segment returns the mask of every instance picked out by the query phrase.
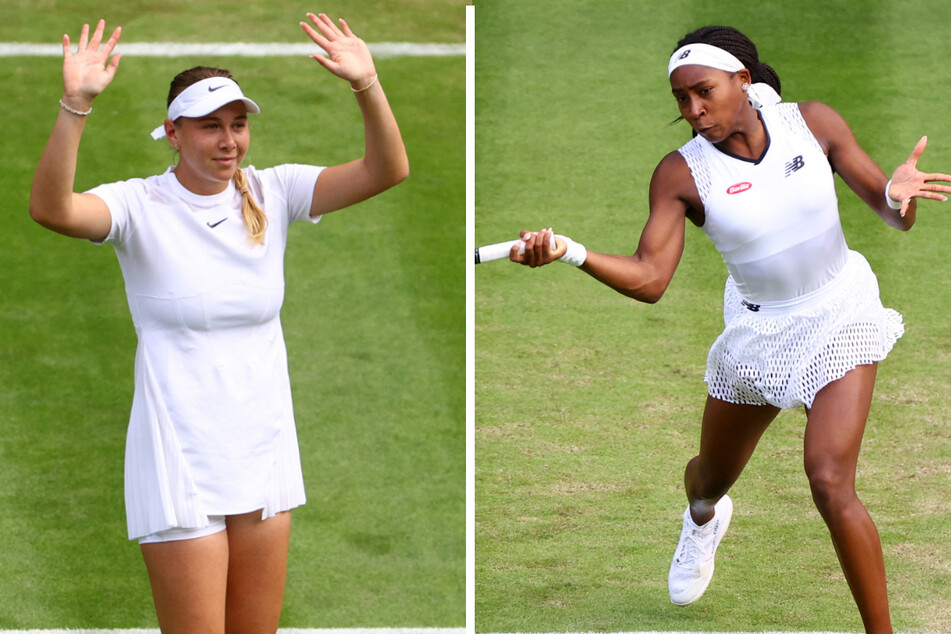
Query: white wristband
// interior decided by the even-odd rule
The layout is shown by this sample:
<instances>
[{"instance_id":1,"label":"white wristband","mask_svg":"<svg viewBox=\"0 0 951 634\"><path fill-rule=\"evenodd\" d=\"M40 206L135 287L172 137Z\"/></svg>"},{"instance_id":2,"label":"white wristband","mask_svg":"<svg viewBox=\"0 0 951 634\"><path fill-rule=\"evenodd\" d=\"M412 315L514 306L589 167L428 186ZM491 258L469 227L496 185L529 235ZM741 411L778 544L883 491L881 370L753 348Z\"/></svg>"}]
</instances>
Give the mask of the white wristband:
<instances>
[{"instance_id":1,"label":"white wristband","mask_svg":"<svg viewBox=\"0 0 951 634\"><path fill-rule=\"evenodd\" d=\"M903 201L897 200L892 199L889 194L889 190L892 183L891 178L886 185L885 192L885 196L886 202L891 209L897 210L901 210L903 205Z\"/></svg>"},{"instance_id":2,"label":"white wristband","mask_svg":"<svg viewBox=\"0 0 951 634\"><path fill-rule=\"evenodd\" d=\"M566 253L558 260L577 267L582 265L585 261L587 256L587 250L583 245L565 236L557 235L556 238L565 242L567 247Z\"/></svg>"}]
</instances>

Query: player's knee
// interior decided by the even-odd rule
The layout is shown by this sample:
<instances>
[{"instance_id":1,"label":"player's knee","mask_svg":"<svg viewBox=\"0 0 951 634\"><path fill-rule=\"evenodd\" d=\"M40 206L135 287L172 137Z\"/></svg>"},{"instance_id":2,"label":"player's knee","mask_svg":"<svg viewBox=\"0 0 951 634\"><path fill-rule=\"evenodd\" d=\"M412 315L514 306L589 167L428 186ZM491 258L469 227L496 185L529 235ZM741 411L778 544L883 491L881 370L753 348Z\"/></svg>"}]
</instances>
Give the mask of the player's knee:
<instances>
[{"instance_id":1,"label":"player's knee","mask_svg":"<svg viewBox=\"0 0 951 634\"><path fill-rule=\"evenodd\" d=\"M806 470L813 499L818 509L823 515L843 508L855 499L854 478L850 470L844 469L834 464L824 464L820 465L808 466Z\"/></svg>"}]
</instances>

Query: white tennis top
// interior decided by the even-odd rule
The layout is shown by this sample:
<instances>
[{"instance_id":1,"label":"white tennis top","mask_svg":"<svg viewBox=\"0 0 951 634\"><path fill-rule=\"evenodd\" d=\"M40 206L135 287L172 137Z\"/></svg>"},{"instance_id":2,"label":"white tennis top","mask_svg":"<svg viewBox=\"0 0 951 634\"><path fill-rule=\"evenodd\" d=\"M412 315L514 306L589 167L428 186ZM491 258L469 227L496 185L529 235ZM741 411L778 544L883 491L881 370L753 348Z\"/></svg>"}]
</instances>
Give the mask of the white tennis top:
<instances>
[{"instance_id":1,"label":"white tennis top","mask_svg":"<svg viewBox=\"0 0 951 634\"><path fill-rule=\"evenodd\" d=\"M679 149L690 169L705 209L705 219L702 229L714 242L744 299L754 303L782 302L798 298L822 287L842 271L847 260L848 250L841 227L832 169L821 147L809 129L796 103L782 103L758 110L768 135L768 146L759 160L751 160L724 153L699 135Z\"/></svg>"},{"instance_id":2,"label":"white tennis top","mask_svg":"<svg viewBox=\"0 0 951 634\"><path fill-rule=\"evenodd\" d=\"M207 525L207 516L243 513L263 509L263 518L305 503L305 499L280 314L284 287L283 264L289 224L298 220L319 221L309 216L316 180L322 167L285 165L263 170L244 168L252 194L267 214L268 227L263 246L249 243L240 212L241 198L232 183L221 195L199 196L182 187L171 168L162 175L104 185L89 190L108 204L113 222L106 241L114 246L125 281L127 297L138 340L135 364L134 394L126 447L125 492L129 538L134 539L174 527L195 528Z\"/></svg>"}]
</instances>

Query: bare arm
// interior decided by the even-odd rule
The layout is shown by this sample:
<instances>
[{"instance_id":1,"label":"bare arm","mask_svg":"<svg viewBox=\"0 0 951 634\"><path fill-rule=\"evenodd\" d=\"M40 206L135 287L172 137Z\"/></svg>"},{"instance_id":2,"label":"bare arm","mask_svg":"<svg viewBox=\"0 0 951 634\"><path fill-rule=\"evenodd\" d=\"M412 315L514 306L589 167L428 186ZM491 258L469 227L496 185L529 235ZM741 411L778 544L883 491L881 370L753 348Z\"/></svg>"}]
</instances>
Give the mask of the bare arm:
<instances>
[{"instance_id":1,"label":"bare arm","mask_svg":"<svg viewBox=\"0 0 951 634\"><path fill-rule=\"evenodd\" d=\"M698 196L686 163L675 151L663 159L654 172L650 189L650 214L634 254L629 256L605 254L588 251L585 261L580 268L599 281L619 292L636 300L651 303L658 301L667 289L681 258L684 246L686 213L689 206L699 204ZM540 266L553 260L550 244L550 230L538 232L523 232L522 237L526 244L524 254L519 254L516 246L509 255L511 260L531 266Z\"/></svg>"},{"instance_id":2,"label":"bare arm","mask_svg":"<svg viewBox=\"0 0 951 634\"><path fill-rule=\"evenodd\" d=\"M109 58L122 32L118 27L100 51L105 23L100 20L90 41L88 24L83 26L76 55L71 53L69 36L65 34L63 40L64 56L63 75L64 83L63 104L50 137L37 167L32 184L29 209L33 219L47 228L71 237L104 240L110 228L111 220L108 208L101 199L93 195L73 193L79 145L87 117L68 111L66 107L84 113L92 107L93 100L107 87L116 73L121 55Z\"/></svg>"},{"instance_id":3,"label":"bare arm","mask_svg":"<svg viewBox=\"0 0 951 634\"><path fill-rule=\"evenodd\" d=\"M900 210L893 209L887 205L885 187L889 179L883 171L860 146L844 119L830 107L820 102L806 102L800 104L800 109L810 129L828 155L830 164L852 190L890 226L903 230L909 230L915 223L917 205L916 198L948 200L944 194L951 193L951 187L943 183L951 183L951 176L939 173L925 173L917 170L917 162L926 147L927 140L924 136L916 145L909 158L892 173L889 197L903 203Z\"/></svg>"},{"instance_id":4,"label":"bare arm","mask_svg":"<svg viewBox=\"0 0 951 634\"><path fill-rule=\"evenodd\" d=\"M363 116L365 132L365 156L359 159L328 168L322 172L316 183L311 217L337 210L364 200L382 192L404 180L409 175L409 164L401 134L378 78L369 50L365 43L354 35L345 21L341 19L339 28L325 15L307 14L314 26L301 22L302 27L311 39L327 52L328 56L317 54L311 56L333 74L350 82Z\"/></svg>"}]
</instances>

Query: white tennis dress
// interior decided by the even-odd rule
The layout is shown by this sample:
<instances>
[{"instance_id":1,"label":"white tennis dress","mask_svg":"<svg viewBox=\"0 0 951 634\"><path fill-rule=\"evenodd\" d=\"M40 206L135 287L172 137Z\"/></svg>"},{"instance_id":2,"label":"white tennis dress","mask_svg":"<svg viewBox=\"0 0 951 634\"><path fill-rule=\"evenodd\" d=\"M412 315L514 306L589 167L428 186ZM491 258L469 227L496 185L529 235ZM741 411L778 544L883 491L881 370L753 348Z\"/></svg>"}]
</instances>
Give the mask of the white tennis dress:
<instances>
[{"instance_id":1,"label":"white tennis dress","mask_svg":"<svg viewBox=\"0 0 951 634\"><path fill-rule=\"evenodd\" d=\"M710 350L706 378L710 395L731 402L782 407L811 406L815 393L856 366L883 360L903 332L901 315L881 305L877 280L862 255L847 248L840 221L832 168L795 103L783 103L758 110L768 135L768 146L759 161L725 154L699 135L678 150L687 162L705 209L703 230L714 242L730 273L724 292L725 329Z\"/></svg>"},{"instance_id":2,"label":"white tennis dress","mask_svg":"<svg viewBox=\"0 0 951 634\"><path fill-rule=\"evenodd\" d=\"M269 222L264 245L251 245L241 218L241 197L232 182L223 193L199 197L182 186L171 168L162 175L99 186L89 191L105 201L113 218L107 241L114 246L125 281L128 302L137 335L134 394L126 447L125 492L129 539L135 539L174 527L199 528L208 525L208 516L238 514L262 509L264 518L305 503L305 497L280 315L284 288L283 263L289 224L299 220L319 221L309 216L316 180L322 167L286 165L268 169L244 168L252 194L266 212Z\"/></svg>"}]
</instances>

